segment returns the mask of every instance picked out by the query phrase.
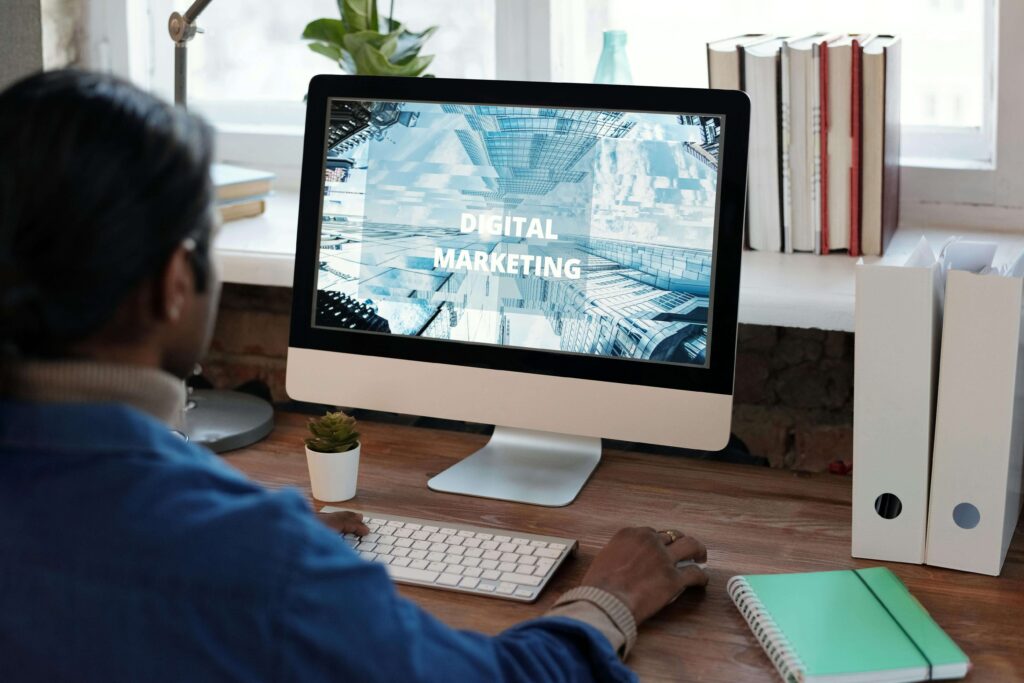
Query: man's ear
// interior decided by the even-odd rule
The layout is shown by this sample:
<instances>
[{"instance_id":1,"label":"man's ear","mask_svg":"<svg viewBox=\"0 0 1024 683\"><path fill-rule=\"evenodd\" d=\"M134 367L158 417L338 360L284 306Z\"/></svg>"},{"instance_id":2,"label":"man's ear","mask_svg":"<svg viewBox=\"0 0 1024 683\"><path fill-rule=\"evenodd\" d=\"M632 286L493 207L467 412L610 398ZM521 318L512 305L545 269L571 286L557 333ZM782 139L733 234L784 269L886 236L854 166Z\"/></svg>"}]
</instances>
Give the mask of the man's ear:
<instances>
[{"instance_id":1,"label":"man's ear","mask_svg":"<svg viewBox=\"0 0 1024 683\"><path fill-rule=\"evenodd\" d=\"M160 275L159 281L155 283L154 294L156 298L154 314L158 321L174 324L181 320L190 304L195 292L194 274L190 261L190 250L186 245L181 245L172 253Z\"/></svg>"}]
</instances>

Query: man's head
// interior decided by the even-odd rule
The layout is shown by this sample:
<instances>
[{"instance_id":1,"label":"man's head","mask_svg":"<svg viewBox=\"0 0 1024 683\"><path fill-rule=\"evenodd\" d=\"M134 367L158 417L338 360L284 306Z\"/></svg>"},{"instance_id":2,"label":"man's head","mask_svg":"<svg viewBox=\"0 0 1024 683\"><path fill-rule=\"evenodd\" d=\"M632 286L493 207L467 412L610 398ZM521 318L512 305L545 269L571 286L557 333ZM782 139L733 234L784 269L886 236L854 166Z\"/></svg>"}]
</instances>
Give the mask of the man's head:
<instances>
[{"instance_id":1,"label":"man's head","mask_svg":"<svg viewBox=\"0 0 1024 683\"><path fill-rule=\"evenodd\" d=\"M158 366L181 377L187 375L208 346L220 285L208 254L216 217L209 171L212 147L212 131L200 120L114 77L68 70L37 74L0 93L0 353L16 359L86 359Z\"/></svg>"}]
</instances>

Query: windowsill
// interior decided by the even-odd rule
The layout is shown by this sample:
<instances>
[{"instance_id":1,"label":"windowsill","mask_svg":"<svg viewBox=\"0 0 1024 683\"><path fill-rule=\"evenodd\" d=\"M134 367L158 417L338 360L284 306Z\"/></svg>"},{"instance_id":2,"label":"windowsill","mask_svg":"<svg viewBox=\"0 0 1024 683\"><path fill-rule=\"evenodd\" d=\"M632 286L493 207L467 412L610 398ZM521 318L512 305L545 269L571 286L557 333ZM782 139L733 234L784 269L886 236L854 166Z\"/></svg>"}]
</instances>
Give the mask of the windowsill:
<instances>
[{"instance_id":1,"label":"windowsill","mask_svg":"<svg viewBox=\"0 0 1024 683\"><path fill-rule=\"evenodd\" d=\"M909 157L903 156L900 160L901 169L938 169L956 171L993 171L996 167L992 160L975 160L955 158Z\"/></svg>"},{"instance_id":2,"label":"windowsill","mask_svg":"<svg viewBox=\"0 0 1024 683\"><path fill-rule=\"evenodd\" d=\"M824 256L746 251L743 256L739 312L740 323L846 331L853 331L855 299L854 279L856 259L842 254ZM232 283L284 287L292 287L298 204L298 193L278 192L268 200L266 213L259 217L225 223L215 245L223 281ZM902 227L895 234L884 260L897 260L909 254L923 234L936 249L950 235L970 233L974 238L991 239L999 244L997 263L1009 261L1024 249L1024 235L960 230ZM879 258L868 258L867 262L878 262Z\"/></svg>"}]
</instances>

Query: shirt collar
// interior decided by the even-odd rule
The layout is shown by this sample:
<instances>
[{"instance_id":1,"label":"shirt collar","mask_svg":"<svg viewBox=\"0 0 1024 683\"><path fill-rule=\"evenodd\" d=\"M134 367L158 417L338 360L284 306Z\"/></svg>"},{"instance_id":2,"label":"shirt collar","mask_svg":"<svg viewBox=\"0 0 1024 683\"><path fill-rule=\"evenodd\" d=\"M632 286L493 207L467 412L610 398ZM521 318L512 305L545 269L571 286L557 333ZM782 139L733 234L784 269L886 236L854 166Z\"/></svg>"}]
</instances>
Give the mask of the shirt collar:
<instances>
[{"instance_id":1,"label":"shirt collar","mask_svg":"<svg viewBox=\"0 0 1024 683\"><path fill-rule=\"evenodd\" d=\"M175 429L181 429L187 393L184 382L170 374L156 368L85 361L28 361L14 364L6 378L8 382L5 392L8 397L18 400L41 403L122 403L143 412Z\"/></svg>"}]
</instances>

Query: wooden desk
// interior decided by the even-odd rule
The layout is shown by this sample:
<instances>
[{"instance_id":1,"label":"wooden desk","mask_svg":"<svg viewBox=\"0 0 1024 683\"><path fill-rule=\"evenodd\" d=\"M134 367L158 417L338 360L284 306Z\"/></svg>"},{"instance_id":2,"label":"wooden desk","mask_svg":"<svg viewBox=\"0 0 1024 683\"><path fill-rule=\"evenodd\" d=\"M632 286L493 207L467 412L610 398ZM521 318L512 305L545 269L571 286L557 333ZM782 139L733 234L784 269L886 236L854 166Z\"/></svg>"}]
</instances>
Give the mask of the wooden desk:
<instances>
[{"instance_id":1,"label":"wooden desk","mask_svg":"<svg viewBox=\"0 0 1024 683\"><path fill-rule=\"evenodd\" d=\"M594 555L620 526L635 525L681 529L707 542L711 585L704 591L690 591L640 629L640 639L628 662L644 681L699 681L728 683L777 680L776 674L723 589L727 579L736 574L830 570L882 564L849 558L851 479L832 475L800 475L783 471L662 456L607 451L595 475L571 507L552 509L431 492L426 485L427 479L481 446L487 438L481 435L364 422L359 494L344 507L499 527L580 539L581 554L558 574L537 603L528 605L428 589L401 587L401 592L455 627L496 633L522 620L543 614L560 593L578 584ZM995 578L928 567L898 564L889 565L971 658L975 667L968 681L1024 682L1024 535L1018 529L1001 578ZM302 444L305 416L284 413L270 437L254 447L227 455L227 461L258 481L272 487L290 485L310 493Z\"/></svg>"}]
</instances>

